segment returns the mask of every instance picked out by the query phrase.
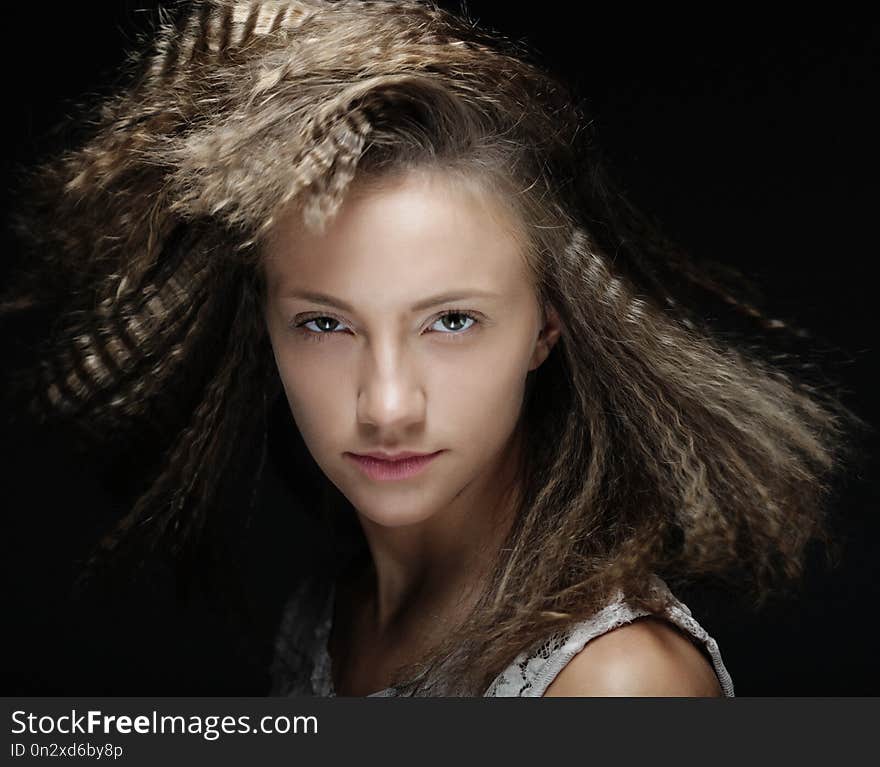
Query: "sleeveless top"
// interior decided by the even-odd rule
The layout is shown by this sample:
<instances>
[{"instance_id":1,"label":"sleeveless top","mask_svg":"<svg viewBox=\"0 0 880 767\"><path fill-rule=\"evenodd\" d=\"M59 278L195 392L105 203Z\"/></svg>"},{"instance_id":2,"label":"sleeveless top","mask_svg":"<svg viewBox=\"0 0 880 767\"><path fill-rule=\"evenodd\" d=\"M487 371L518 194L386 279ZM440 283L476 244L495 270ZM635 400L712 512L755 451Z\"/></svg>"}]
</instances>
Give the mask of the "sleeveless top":
<instances>
[{"instance_id":1,"label":"sleeveless top","mask_svg":"<svg viewBox=\"0 0 880 767\"><path fill-rule=\"evenodd\" d=\"M275 696L310 696L335 697L327 644L331 629L335 602L335 582L331 579L322 582L316 575L303 580L285 605L275 643L271 668L272 688L269 694ZM522 652L493 681L484 693L483 697L541 697L565 665L591 640L649 612L629 606L619 590L614 599L588 619L576 623ZM734 685L721 657L718 644L695 619L687 606L672 595L664 581L655 574L651 587L667 594L672 600L661 616L682 630L707 652L725 697L734 697ZM393 697L398 695L397 688L389 687L366 697Z\"/></svg>"}]
</instances>

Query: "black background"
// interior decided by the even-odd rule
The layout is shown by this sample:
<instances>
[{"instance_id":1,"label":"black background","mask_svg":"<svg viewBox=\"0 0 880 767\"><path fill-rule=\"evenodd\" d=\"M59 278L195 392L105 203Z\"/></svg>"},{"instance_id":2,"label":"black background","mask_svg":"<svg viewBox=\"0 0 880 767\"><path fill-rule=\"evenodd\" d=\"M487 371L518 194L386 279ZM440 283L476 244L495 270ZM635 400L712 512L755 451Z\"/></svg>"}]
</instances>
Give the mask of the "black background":
<instances>
[{"instance_id":1,"label":"black background","mask_svg":"<svg viewBox=\"0 0 880 767\"><path fill-rule=\"evenodd\" d=\"M521 4L468 2L469 13L485 25L528 42L586 98L600 141L632 200L661 220L668 232L693 253L738 266L758 280L782 316L794 318L837 348L833 371L846 387L849 405L870 423L878 423L874 262L877 257L878 112L880 26L872 19L819 14L747 11L738 6L700 14L598 9L578 3ZM145 592L133 592L127 608L106 612L71 607L66 601L72 563L112 510L114 501L91 466L77 461L57 434L5 432L4 570L2 694L21 695L265 694L269 641L290 576L289 560L300 556L290 501L270 475L263 490L245 567L261 620L242 625L194 601L181 602L164 582ZM739 695L876 695L880 678L875 642L880 524L877 517L876 438L869 439L867 467L849 477L833 510L835 532L844 545L844 563L832 571L811 567L799 597L775 602L756 615L697 595L689 603L696 617L718 641ZM5 146L3 172L63 146L73 132L62 124L76 99L110 88L126 50L146 27L155 3L14 4L4 10L3 82ZM4 206L10 202L9 183L2 184ZM14 245L6 235L4 255L14 254Z\"/></svg>"}]
</instances>

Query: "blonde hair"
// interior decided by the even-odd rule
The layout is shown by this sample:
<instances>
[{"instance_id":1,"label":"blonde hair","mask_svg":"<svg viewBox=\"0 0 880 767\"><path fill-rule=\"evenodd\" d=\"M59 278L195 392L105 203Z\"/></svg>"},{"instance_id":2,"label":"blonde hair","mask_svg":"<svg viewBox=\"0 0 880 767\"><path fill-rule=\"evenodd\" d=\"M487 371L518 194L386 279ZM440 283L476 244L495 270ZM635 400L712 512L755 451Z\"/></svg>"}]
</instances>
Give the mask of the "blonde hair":
<instances>
[{"instance_id":1,"label":"blonde hair","mask_svg":"<svg viewBox=\"0 0 880 767\"><path fill-rule=\"evenodd\" d=\"M527 445L520 510L474 613L418 664L400 670L399 681L410 694L479 694L519 651L595 611L619 588L637 606L663 610L646 586L653 572L676 584L708 576L761 600L799 579L809 542L829 542L824 522L832 478L848 454L847 433L862 423L825 385L795 374L799 356L769 351L776 340L799 338L803 332L764 313L750 297L747 280L695 262L662 235L611 183L581 102L521 44L482 30L467 19L416 0L253 2L206 0L175 14L163 12L152 48L132 58L130 85L100 106L85 142L34 169L15 227L31 254L30 269L2 302L4 317L43 307L56 319L32 369L17 379L39 417L75 423L100 441L149 427L166 448L144 492L102 542L89 566L136 538L178 552L219 521L237 517L222 488L251 478L262 469L261 419L281 390L259 309L263 299L262 246L282 208L296 204L306 227L326 227L355 180L379 179L412 168L438 168L475 181L507 203L523 224L537 291L559 311L564 327L559 344L532 377L525 413ZM744 332L722 331L725 307ZM294 488L305 469L291 466Z\"/></svg>"}]
</instances>

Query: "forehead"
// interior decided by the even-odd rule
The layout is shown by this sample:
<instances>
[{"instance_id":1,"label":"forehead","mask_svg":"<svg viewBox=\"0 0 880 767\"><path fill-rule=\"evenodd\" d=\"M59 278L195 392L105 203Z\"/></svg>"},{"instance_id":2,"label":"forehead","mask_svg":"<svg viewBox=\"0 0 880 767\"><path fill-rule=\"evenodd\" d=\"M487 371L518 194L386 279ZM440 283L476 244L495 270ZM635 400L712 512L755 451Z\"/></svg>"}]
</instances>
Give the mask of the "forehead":
<instances>
[{"instance_id":1,"label":"forehead","mask_svg":"<svg viewBox=\"0 0 880 767\"><path fill-rule=\"evenodd\" d=\"M525 239L511 212L492 195L474 184L461 183L437 172L409 172L379 184L353 188L324 232L312 232L302 225L294 208L279 218L265 249L265 266L270 294L279 294L293 288L308 288L342 292L351 296L377 295L392 298L397 294L408 301L418 297L413 294L464 286L499 291L515 291L530 283L524 255Z\"/></svg>"}]
</instances>

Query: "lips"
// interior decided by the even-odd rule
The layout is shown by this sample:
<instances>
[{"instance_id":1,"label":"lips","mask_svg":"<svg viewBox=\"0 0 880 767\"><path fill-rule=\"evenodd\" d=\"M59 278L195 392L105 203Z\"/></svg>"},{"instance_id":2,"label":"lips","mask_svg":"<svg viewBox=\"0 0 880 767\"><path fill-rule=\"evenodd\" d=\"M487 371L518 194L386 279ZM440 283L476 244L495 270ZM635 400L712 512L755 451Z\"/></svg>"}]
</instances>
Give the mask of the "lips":
<instances>
[{"instance_id":1,"label":"lips","mask_svg":"<svg viewBox=\"0 0 880 767\"><path fill-rule=\"evenodd\" d=\"M352 461L371 479L382 481L391 481L407 479L423 472L443 451L443 450L428 454L421 454L410 452L403 452L396 455L402 456L393 460L376 456L386 455L381 453L363 454L346 453L345 455Z\"/></svg>"},{"instance_id":2,"label":"lips","mask_svg":"<svg viewBox=\"0 0 880 767\"><path fill-rule=\"evenodd\" d=\"M353 454L364 457L370 457L381 460L394 461L414 457L423 457L433 454L431 453L422 453L414 451L403 451L393 454L386 453L379 451L370 452L359 454Z\"/></svg>"}]
</instances>

